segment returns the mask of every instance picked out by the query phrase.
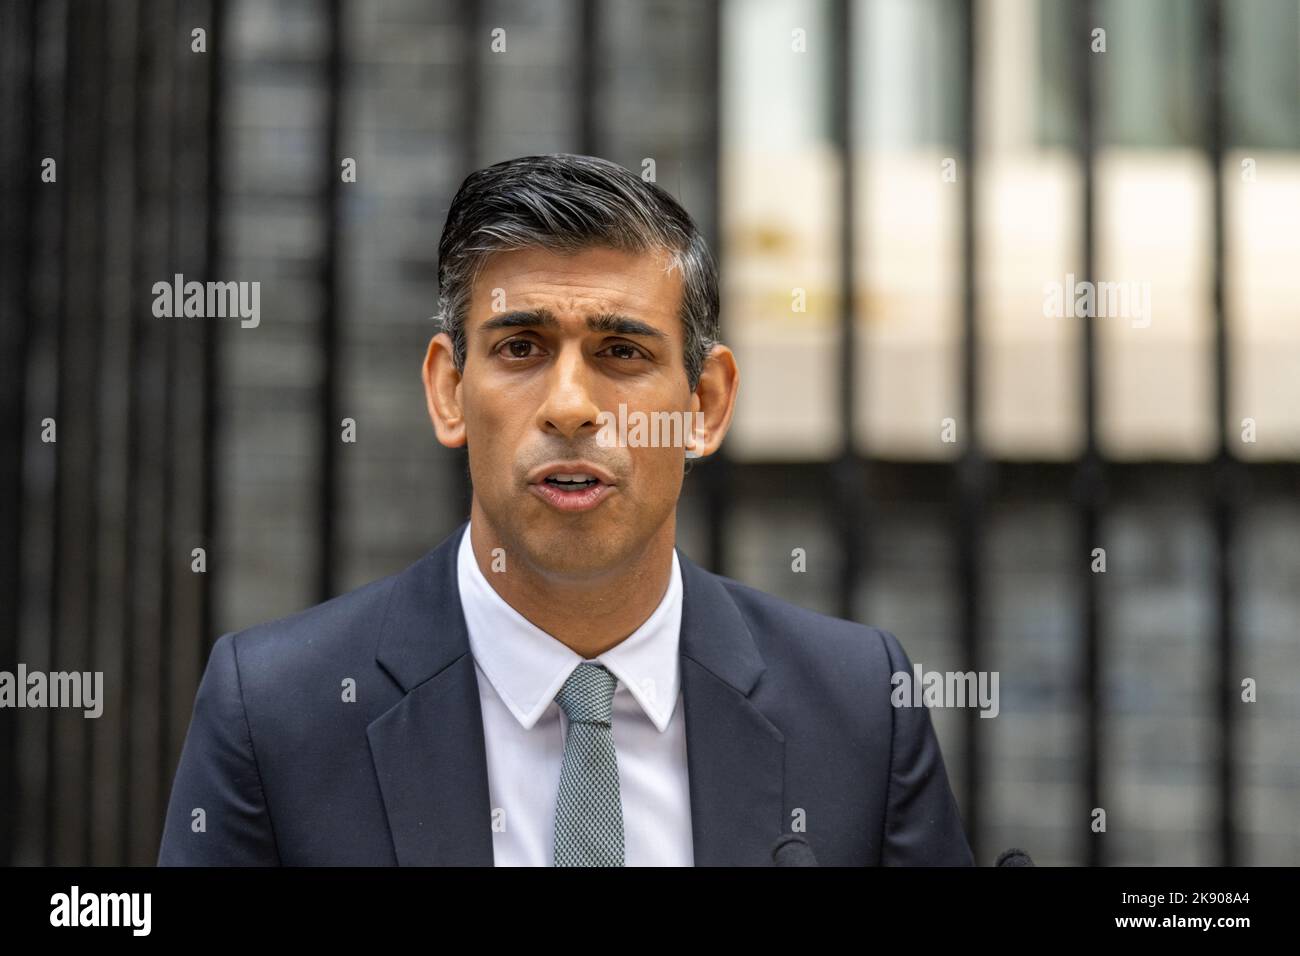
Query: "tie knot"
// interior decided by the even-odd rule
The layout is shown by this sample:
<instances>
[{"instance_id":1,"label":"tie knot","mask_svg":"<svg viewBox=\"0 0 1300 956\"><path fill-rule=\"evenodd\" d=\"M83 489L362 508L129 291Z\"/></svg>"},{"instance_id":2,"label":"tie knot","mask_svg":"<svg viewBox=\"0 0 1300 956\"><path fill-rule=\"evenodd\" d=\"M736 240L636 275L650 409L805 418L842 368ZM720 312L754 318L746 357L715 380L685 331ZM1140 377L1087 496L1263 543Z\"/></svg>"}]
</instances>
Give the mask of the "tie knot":
<instances>
[{"instance_id":1,"label":"tie knot","mask_svg":"<svg viewBox=\"0 0 1300 956\"><path fill-rule=\"evenodd\" d=\"M571 723L591 723L609 725L612 719L612 700L617 684L617 678L601 664L582 663L575 667L565 682L555 699Z\"/></svg>"}]
</instances>

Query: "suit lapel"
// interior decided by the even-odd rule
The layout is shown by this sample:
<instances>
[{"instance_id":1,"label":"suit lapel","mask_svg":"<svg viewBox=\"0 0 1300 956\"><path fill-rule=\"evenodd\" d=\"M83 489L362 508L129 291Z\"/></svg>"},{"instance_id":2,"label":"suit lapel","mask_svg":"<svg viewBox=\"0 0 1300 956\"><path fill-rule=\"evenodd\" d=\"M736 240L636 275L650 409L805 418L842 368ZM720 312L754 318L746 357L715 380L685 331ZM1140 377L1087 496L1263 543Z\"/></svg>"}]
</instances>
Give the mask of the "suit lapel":
<instances>
[{"instance_id":1,"label":"suit lapel","mask_svg":"<svg viewBox=\"0 0 1300 956\"><path fill-rule=\"evenodd\" d=\"M765 666L743 618L720 581L692 563L678 551L684 589L680 648L695 865L700 866L747 866L771 864L771 847L784 831L784 737L748 699Z\"/></svg>"},{"instance_id":2,"label":"suit lapel","mask_svg":"<svg viewBox=\"0 0 1300 956\"><path fill-rule=\"evenodd\" d=\"M457 549L466 524L395 580L376 650L376 660L404 690L402 699L368 726L368 737L399 865L493 865L491 814L481 709L476 674L460 602L456 568Z\"/></svg>"}]
</instances>

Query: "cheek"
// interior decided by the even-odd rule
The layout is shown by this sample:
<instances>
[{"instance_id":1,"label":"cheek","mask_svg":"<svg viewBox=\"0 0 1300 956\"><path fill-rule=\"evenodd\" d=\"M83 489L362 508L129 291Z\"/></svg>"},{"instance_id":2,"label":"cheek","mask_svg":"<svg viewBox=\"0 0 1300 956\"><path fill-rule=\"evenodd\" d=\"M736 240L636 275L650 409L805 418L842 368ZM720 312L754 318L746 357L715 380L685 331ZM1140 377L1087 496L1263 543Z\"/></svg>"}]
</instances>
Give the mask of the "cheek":
<instances>
[{"instance_id":1,"label":"cheek","mask_svg":"<svg viewBox=\"0 0 1300 956\"><path fill-rule=\"evenodd\" d=\"M648 490L653 489L653 497L675 494L680 487L683 475L683 462L678 451L672 449L647 447L639 449L633 463L638 482Z\"/></svg>"},{"instance_id":2,"label":"cheek","mask_svg":"<svg viewBox=\"0 0 1300 956\"><path fill-rule=\"evenodd\" d=\"M509 465L513 461L516 444L518 419L510 414L506 403L495 403L478 395L464 404L467 445L471 473L476 485L490 493L490 489L508 482L511 473Z\"/></svg>"},{"instance_id":3,"label":"cheek","mask_svg":"<svg viewBox=\"0 0 1300 956\"><path fill-rule=\"evenodd\" d=\"M520 405L480 394L465 402L466 427L471 446L477 437L480 450L490 456L498 457L506 451L502 447L508 438L516 433L520 419Z\"/></svg>"}]
</instances>

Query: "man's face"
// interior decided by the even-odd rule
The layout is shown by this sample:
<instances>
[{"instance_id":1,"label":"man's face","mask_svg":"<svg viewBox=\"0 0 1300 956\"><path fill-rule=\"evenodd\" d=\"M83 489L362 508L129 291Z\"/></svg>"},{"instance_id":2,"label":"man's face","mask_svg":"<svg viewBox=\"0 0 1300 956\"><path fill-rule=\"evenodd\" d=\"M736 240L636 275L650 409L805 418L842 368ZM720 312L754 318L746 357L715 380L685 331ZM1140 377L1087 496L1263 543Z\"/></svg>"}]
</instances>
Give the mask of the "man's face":
<instances>
[{"instance_id":1,"label":"man's face","mask_svg":"<svg viewBox=\"0 0 1300 956\"><path fill-rule=\"evenodd\" d=\"M631 253L597 246L568 256L536 248L497 253L489 257L473 289L466 325L466 359L459 388L475 501L514 561L522 558L542 573L580 577L613 569L640 555L658 532L672 538L673 520L683 478L684 447L630 447L596 440L606 412L618 416L621 402L631 422L635 413L676 412L682 415L686 435L699 399L692 395L684 365L684 334L679 311L683 296L680 271L667 272L667 253Z\"/></svg>"}]
</instances>

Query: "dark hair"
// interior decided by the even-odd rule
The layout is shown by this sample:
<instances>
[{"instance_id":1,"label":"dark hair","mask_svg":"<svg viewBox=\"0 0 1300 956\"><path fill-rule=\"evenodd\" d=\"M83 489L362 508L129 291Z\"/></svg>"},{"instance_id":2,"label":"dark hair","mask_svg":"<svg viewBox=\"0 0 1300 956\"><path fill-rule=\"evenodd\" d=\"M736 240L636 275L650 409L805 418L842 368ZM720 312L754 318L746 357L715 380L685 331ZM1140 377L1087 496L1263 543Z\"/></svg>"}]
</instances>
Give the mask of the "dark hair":
<instances>
[{"instance_id":1,"label":"dark hair","mask_svg":"<svg viewBox=\"0 0 1300 956\"><path fill-rule=\"evenodd\" d=\"M590 246L607 246L630 252L666 250L683 276L683 294L680 312L685 334L684 363L691 390L697 386L705 359L717 341L719 300L717 268L704 240L687 211L662 188L609 161L594 157L560 153L516 158L471 173L461 185L451 203L439 245L438 277L439 295L438 327L452 338L454 366L463 370L466 351L465 326L471 289L487 257L493 252L532 247L574 252Z\"/></svg>"}]
</instances>

